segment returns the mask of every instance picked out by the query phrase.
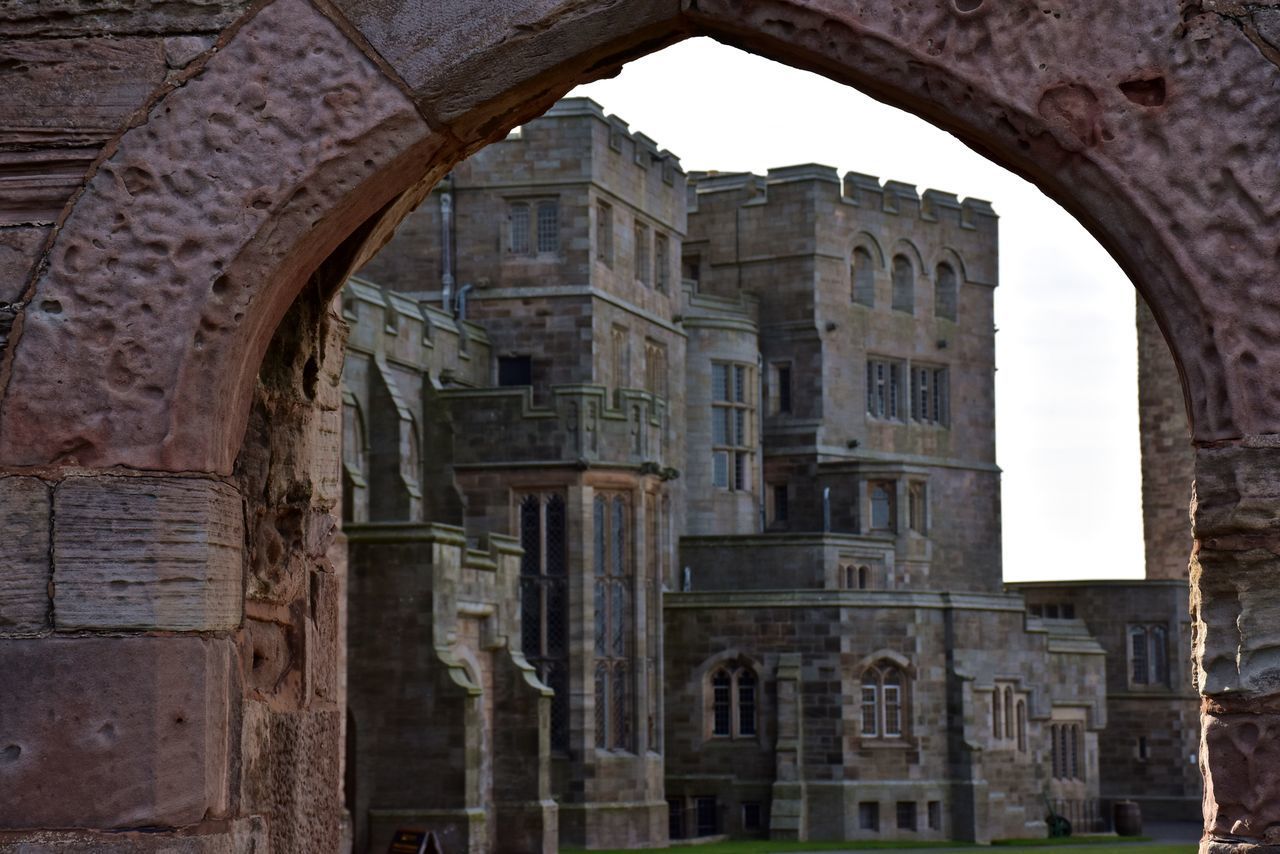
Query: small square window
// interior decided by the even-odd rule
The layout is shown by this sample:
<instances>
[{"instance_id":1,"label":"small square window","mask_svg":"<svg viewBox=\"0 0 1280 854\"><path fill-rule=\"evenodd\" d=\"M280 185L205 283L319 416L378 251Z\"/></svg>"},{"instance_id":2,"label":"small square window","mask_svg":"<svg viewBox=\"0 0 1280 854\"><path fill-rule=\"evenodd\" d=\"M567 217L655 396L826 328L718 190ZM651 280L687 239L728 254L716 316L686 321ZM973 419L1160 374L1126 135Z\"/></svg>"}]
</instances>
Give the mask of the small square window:
<instances>
[{"instance_id":1,"label":"small square window","mask_svg":"<svg viewBox=\"0 0 1280 854\"><path fill-rule=\"evenodd\" d=\"M498 357L498 385L503 387L518 386L532 386L532 364L531 357L527 355L516 356Z\"/></svg>"},{"instance_id":2,"label":"small square window","mask_svg":"<svg viewBox=\"0 0 1280 854\"><path fill-rule=\"evenodd\" d=\"M761 805L757 802L744 802L741 804L742 812L742 827L744 831L757 831L761 829Z\"/></svg>"},{"instance_id":3,"label":"small square window","mask_svg":"<svg viewBox=\"0 0 1280 854\"><path fill-rule=\"evenodd\" d=\"M912 801L903 802L903 800L896 803L896 810L897 828L901 830L917 831L917 804Z\"/></svg>"},{"instance_id":4,"label":"small square window","mask_svg":"<svg viewBox=\"0 0 1280 854\"><path fill-rule=\"evenodd\" d=\"M719 831L717 798L713 797L698 797L695 802L696 808L697 836L709 836L716 835Z\"/></svg>"},{"instance_id":5,"label":"small square window","mask_svg":"<svg viewBox=\"0 0 1280 854\"><path fill-rule=\"evenodd\" d=\"M927 819L929 830L941 830L942 826L942 805L940 801L929 801L927 805Z\"/></svg>"}]
</instances>

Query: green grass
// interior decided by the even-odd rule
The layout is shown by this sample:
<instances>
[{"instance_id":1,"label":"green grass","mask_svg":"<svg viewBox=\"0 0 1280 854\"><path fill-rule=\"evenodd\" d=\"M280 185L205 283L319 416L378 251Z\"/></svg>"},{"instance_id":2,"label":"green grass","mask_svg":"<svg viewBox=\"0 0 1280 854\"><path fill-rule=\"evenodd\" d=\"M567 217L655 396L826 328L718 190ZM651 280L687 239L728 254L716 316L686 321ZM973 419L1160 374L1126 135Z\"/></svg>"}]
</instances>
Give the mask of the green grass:
<instances>
[{"instance_id":1,"label":"green grass","mask_svg":"<svg viewBox=\"0 0 1280 854\"><path fill-rule=\"evenodd\" d=\"M702 845L684 846L661 849L677 854L786 854L790 852L851 851L906 849L926 849L978 847L973 843L945 841L938 842L889 841L790 842L759 840L733 840ZM1141 845L1137 853L1130 848L1136 843L1149 842L1150 837L1135 837L1122 840L1115 837L1069 837L1061 839L1038 839L1002 840L993 844L1000 846L1001 854L1018 854L1025 851L1029 854L1039 854L1034 850L1046 846L1089 846L1089 854L1195 854L1198 846L1191 844ZM623 850L586 852L579 849L561 849L561 854L624 854ZM633 849L625 854L635 854Z\"/></svg>"},{"instance_id":2,"label":"green grass","mask_svg":"<svg viewBox=\"0 0 1280 854\"><path fill-rule=\"evenodd\" d=\"M1137 842L1150 842L1153 838L1143 836L1119 838L1114 836L1071 836L1067 837L994 840L992 846L1031 847L1036 847L1066 845L1100 845L1121 846Z\"/></svg>"}]
</instances>

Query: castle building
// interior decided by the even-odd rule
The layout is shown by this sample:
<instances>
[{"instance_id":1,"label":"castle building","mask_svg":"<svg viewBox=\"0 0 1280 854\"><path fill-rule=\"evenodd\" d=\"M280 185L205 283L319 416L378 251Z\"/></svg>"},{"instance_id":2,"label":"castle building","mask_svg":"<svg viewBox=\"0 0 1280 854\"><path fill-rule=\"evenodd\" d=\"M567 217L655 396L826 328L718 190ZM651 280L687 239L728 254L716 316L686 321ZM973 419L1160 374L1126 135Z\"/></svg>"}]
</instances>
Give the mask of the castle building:
<instances>
[{"instance_id":1,"label":"castle building","mask_svg":"<svg viewBox=\"0 0 1280 854\"><path fill-rule=\"evenodd\" d=\"M684 173L676 158L587 99L570 99L469 159L441 184L343 293L350 338L344 381L344 530L350 544L347 797L357 851L384 850L397 827L426 827L453 849L475 852L661 846L671 838L723 834L795 839L992 839L1043 834L1047 801L1083 830L1104 826L1105 749L1118 666L1105 650L1114 635L1048 604L1056 594L1002 584L999 470L995 462L993 293L997 283L997 218L989 203L809 164L755 174Z\"/></svg>"}]
</instances>

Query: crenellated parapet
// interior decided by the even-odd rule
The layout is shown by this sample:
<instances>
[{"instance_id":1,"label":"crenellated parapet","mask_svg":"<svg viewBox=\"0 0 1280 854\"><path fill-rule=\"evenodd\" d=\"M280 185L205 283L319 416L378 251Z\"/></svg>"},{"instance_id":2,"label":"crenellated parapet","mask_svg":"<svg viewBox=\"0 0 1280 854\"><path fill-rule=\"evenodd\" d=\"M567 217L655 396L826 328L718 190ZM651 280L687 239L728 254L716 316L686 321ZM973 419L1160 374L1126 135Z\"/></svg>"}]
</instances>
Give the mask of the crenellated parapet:
<instances>
[{"instance_id":1,"label":"crenellated parapet","mask_svg":"<svg viewBox=\"0 0 1280 854\"><path fill-rule=\"evenodd\" d=\"M595 385L553 386L548 405L536 403L530 387L444 390L439 399L449 409L453 430L453 461L455 466L551 463L604 463L636 467L672 477L676 461L669 458L665 428L669 405L662 397L643 390L622 388L614 391Z\"/></svg>"}]
</instances>

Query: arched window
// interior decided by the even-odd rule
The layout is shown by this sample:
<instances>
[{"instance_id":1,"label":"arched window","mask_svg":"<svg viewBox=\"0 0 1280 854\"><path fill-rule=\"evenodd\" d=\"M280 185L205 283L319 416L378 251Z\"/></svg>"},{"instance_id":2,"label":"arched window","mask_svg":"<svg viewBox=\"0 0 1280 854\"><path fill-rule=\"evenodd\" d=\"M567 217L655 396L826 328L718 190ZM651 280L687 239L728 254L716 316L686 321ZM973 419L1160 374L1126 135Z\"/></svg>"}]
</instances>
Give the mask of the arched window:
<instances>
[{"instance_id":1,"label":"arched window","mask_svg":"<svg viewBox=\"0 0 1280 854\"><path fill-rule=\"evenodd\" d=\"M871 254L864 247L858 247L853 250L851 269L851 275L852 301L857 304L873 307L875 302L874 268Z\"/></svg>"},{"instance_id":2,"label":"arched window","mask_svg":"<svg viewBox=\"0 0 1280 854\"><path fill-rule=\"evenodd\" d=\"M713 671L710 678L710 706L711 718L710 735L714 737L754 737L757 733L757 676L752 668L744 664L725 664Z\"/></svg>"},{"instance_id":3,"label":"arched window","mask_svg":"<svg viewBox=\"0 0 1280 854\"><path fill-rule=\"evenodd\" d=\"M943 262L938 265L935 272L935 316L952 320L957 318L958 286L957 276L954 269L950 264Z\"/></svg>"},{"instance_id":4,"label":"arched window","mask_svg":"<svg viewBox=\"0 0 1280 854\"><path fill-rule=\"evenodd\" d=\"M362 522L368 519L367 491L368 487L368 452L363 417L356 403L347 403L343 408L342 458L343 462L343 519L348 522Z\"/></svg>"},{"instance_id":5,"label":"arched window","mask_svg":"<svg viewBox=\"0 0 1280 854\"><path fill-rule=\"evenodd\" d=\"M521 255L527 255L531 253L530 233L530 209L527 202L512 203L509 210L509 251L514 254Z\"/></svg>"},{"instance_id":6,"label":"arched window","mask_svg":"<svg viewBox=\"0 0 1280 854\"><path fill-rule=\"evenodd\" d=\"M861 565L858 569L858 588L863 590L870 589L871 585L871 572L869 567Z\"/></svg>"},{"instance_id":7,"label":"arched window","mask_svg":"<svg viewBox=\"0 0 1280 854\"><path fill-rule=\"evenodd\" d=\"M865 738L899 738L903 736L905 721L905 675L899 667L889 661L869 667L862 675L860 703L861 711L860 733Z\"/></svg>"},{"instance_id":8,"label":"arched window","mask_svg":"<svg viewBox=\"0 0 1280 854\"><path fill-rule=\"evenodd\" d=\"M911 261L904 255L894 255L892 266L892 306L894 310L914 313L914 283L915 273Z\"/></svg>"}]
</instances>

